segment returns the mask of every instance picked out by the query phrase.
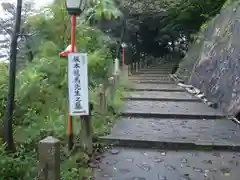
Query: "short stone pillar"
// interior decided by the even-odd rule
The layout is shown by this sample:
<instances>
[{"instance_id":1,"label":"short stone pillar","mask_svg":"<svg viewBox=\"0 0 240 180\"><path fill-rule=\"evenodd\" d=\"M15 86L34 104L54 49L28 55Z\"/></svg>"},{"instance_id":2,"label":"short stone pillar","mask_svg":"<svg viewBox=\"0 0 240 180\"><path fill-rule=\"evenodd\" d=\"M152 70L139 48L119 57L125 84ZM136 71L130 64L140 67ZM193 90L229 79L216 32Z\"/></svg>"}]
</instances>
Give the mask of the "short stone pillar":
<instances>
[{"instance_id":1,"label":"short stone pillar","mask_svg":"<svg viewBox=\"0 0 240 180\"><path fill-rule=\"evenodd\" d=\"M104 113L106 112L107 108L107 103L106 96L104 88L102 84L100 84L99 87L100 90L99 95L99 99L100 111Z\"/></svg>"},{"instance_id":2,"label":"short stone pillar","mask_svg":"<svg viewBox=\"0 0 240 180\"><path fill-rule=\"evenodd\" d=\"M39 142L39 162L40 167L38 176L38 180L60 180L60 141L57 139L51 136L49 136Z\"/></svg>"},{"instance_id":3,"label":"short stone pillar","mask_svg":"<svg viewBox=\"0 0 240 180\"><path fill-rule=\"evenodd\" d=\"M131 72L133 75L135 70L134 63L134 62L132 62L132 68Z\"/></svg>"},{"instance_id":4,"label":"short stone pillar","mask_svg":"<svg viewBox=\"0 0 240 180\"><path fill-rule=\"evenodd\" d=\"M132 68L132 64L129 64L128 67L128 75L131 75Z\"/></svg>"},{"instance_id":5,"label":"short stone pillar","mask_svg":"<svg viewBox=\"0 0 240 180\"><path fill-rule=\"evenodd\" d=\"M108 82L110 90L110 96L113 101L115 94L115 81L114 77L109 77Z\"/></svg>"},{"instance_id":6,"label":"short stone pillar","mask_svg":"<svg viewBox=\"0 0 240 180\"><path fill-rule=\"evenodd\" d=\"M139 63L139 71L142 67L142 60L140 60Z\"/></svg>"},{"instance_id":7,"label":"short stone pillar","mask_svg":"<svg viewBox=\"0 0 240 180\"><path fill-rule=\"evenodd\" d=\"M145 59L145 64L144 62L146 68L148 65L148 61L149 60Z\"/></svg>"},{"instance_id":8,"label":"short stone pillar","mask_svg":"<svg viewBox=\"0 0 240 180\"><path fill-rule=\"evenodd\" d=\"M136 67L138 73L140 69L140 61L138 61L137 64L137 69Z\"/></svg>"},{"instance_id":9,"label":"short stone pillar","mask_svg":"<svg viewBox=\"0 0 240 180\"><path fill-rule=\"evenodd\" d=\"M116 72L114 73L119 72L119 59L117 58L115 58L114 63L114 72Z\"/></svg>"},{"instance_id":10,"label":"short stone pillar","mask_svg":"<svg viewBox=\"0 0 240 180\"><path fill-rule=\"evenodd\" d=\"M114 83L116 88L120 81L120 73L118 72L119 73L114 73L114 80L115 82Z\"/></svg>"}]
</instances>

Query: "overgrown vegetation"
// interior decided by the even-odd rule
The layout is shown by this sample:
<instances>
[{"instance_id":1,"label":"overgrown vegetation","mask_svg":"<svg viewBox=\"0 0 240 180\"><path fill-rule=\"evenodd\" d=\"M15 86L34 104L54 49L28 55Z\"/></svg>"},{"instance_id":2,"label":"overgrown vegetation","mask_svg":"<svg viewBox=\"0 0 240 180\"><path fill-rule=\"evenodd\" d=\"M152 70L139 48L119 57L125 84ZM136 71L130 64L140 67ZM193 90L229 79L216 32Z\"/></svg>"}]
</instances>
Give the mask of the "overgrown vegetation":
<instances>
[{"instance_id":1,"label":"overgrown vegetation","mask_svg":"<svg viewBox=\"0 0 240 180\"><path fill-rule=\"evenodd\" d=\"M194 36L199 32L201 26L207 21L215 16L220 10L226 0L207 0L203 1L195 0L179 0L175 1L167 0L153 0L131 1L125 0L120 2L119 3L123 10L126 9L127 18L126 19L127 23L130 28L128 28L129 34L126 38L134 44L135 51L143 51L146 53L151 54L155 56L162 56L168 53L177 52L182 58L185 54L186 50L188 50L188 44L194 40ZM137 55L136 59L140 57Z\"/></svg>"},{"instance_id":2,"label":"overgrown vegetation","mask_svg":"<svg viewBox=\"0 0 240 180\"><path fill-rule=\"evenodd\" d=\"M54 4L46 8L36 15L24 17L23 26L24 32L31 33L27 41L24 42L19 50L27 48L27 54L23 53L21 64L17 75L16 104L14 115L14 137L17 147L17 152L13 154L6 154L3 142L1 142L0 151L0 178L11 180L16 179L32 180L36 175L37 161L37 142L48 135L53 135L64 142L66 137L67 99L67 60L64 58L59 58L58 53L64 49L70 43L70 19L65 9L64 0L55 0ZM131 55L129 59L140 59L143 52L157 56L166 54L170 51L188 50L188 43L193 41L193 35L197 33L201 27L204 28L204 23L218 13L222 6L226 0L208 0L204 1L194 0L187 1L183 0L174 1L168 0L166 1L150 0L133 1L125 0L118 3L119 8L123 11L125 16L127 29L124 38L129 44L128 52L132 51ZM98 29L88 24L100 27L102 21L107 22L112 19L122 20L122 15L112 0L101 0L99 1L91 0L88 9L78 20L77 35L76 33L77 48L79 52L87 52L89 60L89 88L91 101L97 106L97 88L99 84L104 84L112 69L113 55L111 50L113 45L116 44L115 39L109 37ZM91 174L91 168L83 166L79 159L87 159L85 154L78 153L69 160L62 164L62 180L80 179ZM103 117L95 107L93 114L94 135L97 136L107 133L115 117L114 113L111 111ZM1 74L0 79L0 117L3 119L5 101L6 101L8 73L8 68L6 64L0 64L0 70ZM117 108L121 105L122 85L118 91L114 100L108 99L108 104L113 108ZM11 19L7 20L1 21L1 26L8 30ZM6 7L11 11L14 17L13 6ZM77 134L79 130L77 127L74 132ZM65 156L65 148L63 145L62 149ZM178 42L178 49L174 49ZM119 27L116 31L120 31ZM73 122L77 123L77 119Z\"/></svg>"},{"instance_id":3,"label":"overgrown vegetation","mask_svg":"<svg viewBox=\"0 0 240 180\"><path fill-rule=\"evenodd\" d=\"M8 154L5 151L5 146L2 140L0 150L0 175L1 179L16 180L33 180L37 174L37 146L39 141L48 135L52 135L61 140L65 144L67 125L66 121L68 108L67 101L68 94L67 89L67 59L58 57L59 52L66 48L70 41L70 19L65 9L64 0L56 0L55 3L46 8L36 15L28 17L23 25L28 28L28 32L34 32L33 43L32 48L37 48L32 61L26 61L17 74L16 91L16 105L14 115L14 139L16 143L16 153ZM104 84L108 77L111 75L113 58L111 52L111 46L114 41L110 41L108 36L104 34L98 29L91 27L87 24L89 18L101 19L106 17L110 19L118 17L120 14L112 1L100 2L93 1L90 8L83 17L79 18L76 37L76 45L79 52L88 52L89 76L89 89L90 99L95 106L93 114L93 130L95 136L102 135L108 131L110 126L116 115L111 111L103 116L98 113L97 104L97 92L99 84ZM91 172L91 168L80 166L79 160L84 159L84 154L79 153L62 164L62 179L66 180L79 179L86 175ZM0 70L1 74L0 79L0 118L3 119L4 112L4 108L6 101L8 74L8 68L6 64L0 64ZM114 100L109 100L108 104L112 109L117 108L121 105L121 98L124 85L121 85L117 92ZM62 145L62 156L65 156L66 146ZM74 132L76 136L79 130L79 126L75 126ZM74 118L74 123L79 125L79 120Z\"/></svg>"}]
</instances>

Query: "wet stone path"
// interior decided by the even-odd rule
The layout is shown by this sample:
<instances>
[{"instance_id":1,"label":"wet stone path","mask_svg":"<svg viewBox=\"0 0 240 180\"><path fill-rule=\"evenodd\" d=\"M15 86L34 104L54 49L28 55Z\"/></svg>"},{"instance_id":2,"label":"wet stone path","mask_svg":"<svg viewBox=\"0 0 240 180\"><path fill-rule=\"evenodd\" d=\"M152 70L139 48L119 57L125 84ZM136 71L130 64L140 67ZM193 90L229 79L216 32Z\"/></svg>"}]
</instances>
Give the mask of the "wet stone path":
<instances>
[{"instance_id":1,"label":"wet stone path","mask_svg":"<svg viewBox=\"0 0 240 180\"><path fill-rule=\"evenodd\" d=\"M200 99L184 92L179 91L179 92L159 91L148 91L150 92L142 91L137 91L130 93L125 93L127 94L123 97L126 99L132 100L137 99L139 102L139 100L148 101L172 101L186 101L186 100L190 101L194 101L198 102L201 101ZM174 94L175 99L172 99L172 97Z\"/></svg>"},{"instance_id":2,"label":"wet stone path","mask_svg":"<svg viewBox=\"0 0 240 180\"><path fill-rule=\"evenodd\" d=\"M169 78L169 74L174 65L164 63L157 66L145 68L136 74L132 75L129 79L133 82L133 88L124 96L125 106L120 110L121 116L109 135L99 138L100 141L113 146L113 148L104 154L99 162L98 166L95 170L94 175L96 180L223 180L227 179L232 180L238 180L240 175L239 167L240 155L240 127L235 123L229 119L227 119L223 113L206 105L177 85Z\"/></svg>"},{"instance_id":3,"label":"wet stone path","mask_svg":"<svg viewBox=\"0 0 240 180\"><path fill-rule=\"evenodd\" d=\"M122 149L120 148L116 150L119 151L117 155L110 152L105 154L105 158L103 159L99 169L95 172L98 180L227 180L225 179L238 180L239 178L239 170L240 154L235 152L203 151L169 151L138 149Z\"/></svg>"}]
</instances>

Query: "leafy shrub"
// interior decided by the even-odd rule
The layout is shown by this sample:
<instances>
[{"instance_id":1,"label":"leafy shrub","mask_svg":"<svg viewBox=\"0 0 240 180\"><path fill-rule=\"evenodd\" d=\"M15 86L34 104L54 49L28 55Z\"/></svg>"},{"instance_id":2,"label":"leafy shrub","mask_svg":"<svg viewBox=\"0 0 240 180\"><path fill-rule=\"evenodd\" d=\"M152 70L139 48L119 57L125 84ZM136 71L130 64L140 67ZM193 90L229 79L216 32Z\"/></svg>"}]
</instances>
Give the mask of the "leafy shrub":
<instances>
[{"instance_id":1,"label":"leafy shrub","mask_svg":"<svg viewBox=\"0 0 240 180\"><path fill-rule=\"evenodd\" d=\"M0 174L7 179L11 176L13 179L17 177L23 179L30 176L28 167L31 169L32 165L27 166L28 162L34 163L36 159L35 151L36 146L39 141L40 140L48 135L53 135L58 138L64 140L65 134L65 121L67 106L67 98L68 94L67 89L67 59L58 57L55 55L58 48L54 44L53 42L46 42L42 45L43 47L35 60L21 71L18 72L16 84L16 99L15 118L14 122L15 128L15 139L18 145L20 145L25 149L24 152L18 153L18 156L9 156L2 149L2 155L1 159L5 159L0 162L0 170ZM94 89L98 83L102 83L107 76L111 62L109 55L109 51L106 47L89 54L89 81L92 89ZM1 65L0 70L2 75L0 79L1 87L0 91L1 105L0 115L3 120L3 113L6 94L7 96L7 72L8 70L6 65ZM5 173L8 168L12 169L11 173ZM14 163L19 161L22 159L21 163L18 164ZM48 46L54 47L49 50ZM30 157L30 161L26 159Z\"/></svg>"},{"instance_id":2,"label":"leafy shrub","mask_svg":"<svg viewBox=\"0 0 240 180\"><path fill-rule=\"evenodd\" d=\"M14 114L14 139L16 143L17 152L13 154L7 154L5 151L5 145L1 142L0 151L0 178L10 180L12 179L31 180L36 176L37 161L37 145L40 140L49 135L52 135L64 142L66 135L66 118L68 106L67 103L68 96L67 83L67 59L58 57L59 52L66 48L70 39L69 34L70 22L64 6L63 0L58 0L48 8L48 12L54 16L47 16L43 13L30 17L28 21L30 29L38 34L38 41L35 42L34 47L38 49L32 62L26 63L24 68L17 73L16 86L16 93L15 100L16 104ZM91 101L93 101L92 97L96 97L96 88L99 84L104 82L111 71L112 65L112 57L106 36L98 30L83 24L78 24L76 35L76 43L79 52L87 52L88 56L89 88ZM0 119L3 119L4 110L4 106L6 102L8 77L8 66L5 64L0 64ZM80 175L72 174L77 171L73 166L70 171L64 171L63 179L68 180L78 177ZM92 126L99 128L105 125L108 121L97 120ZM110 113L108 118L112 118ZM85 169L81 169L83 172Z\"/></svg>"},{"instance_id":3,"label":"leafy shrub","mask_svg":"<svg viewBox=\"0 0 240 180\"><path fill-rule=\"evenodd\" d=\"M0 175L1 179L14 180L18 179L21 180L31 180L32 174L34 171L33 164L36 164L33 162L36 162L36 157L32 155L26 153L20 149L19 150L17 153L11 154L7 154L5 150L5 146L3 145L1 146L0 147L0 165L1 169L0 170Z\"/></svg>"}]
</instances>

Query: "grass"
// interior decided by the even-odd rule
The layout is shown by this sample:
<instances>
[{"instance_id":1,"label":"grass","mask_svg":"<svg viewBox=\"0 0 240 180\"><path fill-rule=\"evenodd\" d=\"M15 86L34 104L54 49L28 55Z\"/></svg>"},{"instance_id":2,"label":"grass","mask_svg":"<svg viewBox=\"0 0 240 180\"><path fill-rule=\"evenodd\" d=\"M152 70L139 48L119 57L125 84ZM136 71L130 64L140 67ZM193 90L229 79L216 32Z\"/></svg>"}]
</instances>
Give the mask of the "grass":
<instances>
[{"instance_id":1,"label":"grass","mask_svg":"<svg viewBox=\"0 0 240 180\"><path fill-rule=\"evenodd\" d=\"M51 135L57 138L61 141L61 159L65 159L61 165L61 176L63 180L77 179L81 180L85 177L89 177L92 173L92 169L88 167L89 157L79 148L75 148L74 154L73 154L68 158L65 157L69 154L67 147L67 111L63 112L62 110L67 109L67 97L63 97L60 93L53 95L62 98L56 102L62 103L61 105L55 103L50 106L55 109L49 109L46 117L41 115L41 113L29 113L26 117L26 119L20 118L18 119L19 123L14 124L14 138L17 148L16 154L6 154L4 150L4 145L0 146L0 166L2 169L0 175L3 179L7 179L11 180L17 178L27 180L31 180L36 176L38 164L37 147L39 141L48 136ZM124 90L131 86L127 78L127 74L123 73L121 76L121 80L115 94L114 99L107 98L108 106L111 107L106 113L99 113L98 106L99 97L98 96L98 88L89 90L90 100L95 103L95 109L93 112L92 119L93 133L94 137L103 136L109 133L118 116L113 110L119 109L123 104L122 98ZM74 128L74 134L78 135L80 128L79 118L73 118ZM95 151L101 151L105 149L95 141ZM78 139L82 138L76 136L76 144L78 144ZM32 97L36 102L39 101ZM25 124L24 121L30 122ZM60 106L63 108L56 108ZM55 108L55 104L58 106Z\"/></svg>"},{"instance_id":2,"label":"grass","mask_svg":"<svg viewBox=\"0 0 240 180\"><path fill-rule=\"evenodd\" d=\"M65 161L61 164L61 179L66 180L73 180L71 179L78 180L87 179L91 176L93 175L93 169L87 166L89 159L88 155L84 153L81 149L79 149ZM104 114L100 113L96 110L93 113L92 119L93 133L95 137L103 136L110 133L112 127L115 123L117 119L118 115L110 111L109 111ZM120 108L123 104L125 102L122 101L123 93L125 89L130 87L130 83L124 73L123 76L120 81L118 88L117 88L115 96L113 100L108 99L108 103L116 110ZM98 100L97 93L97 92L92 92L93 96L91 96L95 99L91 99L95 102ZM95 151L102 151L104 150L95 149ZM79 128L75 131L79 133ZM98 144L98 142L95 143Z\"/></svg>"},{"instance_id":3,"label":"grass","mask_svg":"<svg viewBox=\"0 0 240 180\"><path fill-rule=\"evenodd\" d=\"M62 172L61 177L65 180L81 180L85 178L88 178L93 175L93 169L86 166L89 161L89 156L84 153L80 150L79 150L72 156L62 164L61 168ZM115 123L117 119L118 115L119 114L113 114L115 113L109 111L105 114L102 114L95 111L92 118L93 126L93 132L95 137L102 136L103 136L110 133L112 127ZM120 108L123 104L124 103L122 100L124 89L129 87L129 81L128 81L126 76L121 79L121 80L119 85L116 91L115 98L111 101L107 101L112 105L115 110ZM97 98L97 95L93 97ZM99 149L95 149L96 152Z\"/></svg>"}]
</instances>

